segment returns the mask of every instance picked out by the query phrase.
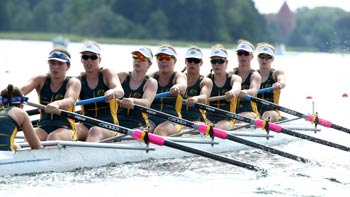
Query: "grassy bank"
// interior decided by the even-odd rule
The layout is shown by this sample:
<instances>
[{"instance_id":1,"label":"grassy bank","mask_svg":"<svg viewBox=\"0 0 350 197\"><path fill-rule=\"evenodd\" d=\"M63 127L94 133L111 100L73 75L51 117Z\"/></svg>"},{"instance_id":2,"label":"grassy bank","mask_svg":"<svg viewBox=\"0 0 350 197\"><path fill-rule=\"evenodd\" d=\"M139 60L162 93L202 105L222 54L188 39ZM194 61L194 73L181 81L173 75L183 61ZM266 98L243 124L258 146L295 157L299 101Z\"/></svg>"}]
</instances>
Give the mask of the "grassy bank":
<instances>
[{"instance_id":1,"label":"grassy bank","mask_svg":"<svg viewBox=\"0 0 350 197\"><path fill-rule=\"evenodd\" d=\"M56 37L61 36L67 39L71 42L81 42L86 39L94 40L99 43L110 44L120 44L137 45L141 45L158 46L165 43L168 43L174 46L181 47L187 47L191 45L195 45L201 48L209 48L218 43L210 42L198 42L186 41L164 40L138 39L115 38L93 37L89 37L71 34L47 33L37 33L25 32L21 33L15 32L0 32L0 39L26 40L50 41ZM286 51L302 51L315 52L315 49L299 47L298 48L286 46ZM234 49L234 43L221 43L225 48L230 49Z\"/></svg>"}]
</instances>

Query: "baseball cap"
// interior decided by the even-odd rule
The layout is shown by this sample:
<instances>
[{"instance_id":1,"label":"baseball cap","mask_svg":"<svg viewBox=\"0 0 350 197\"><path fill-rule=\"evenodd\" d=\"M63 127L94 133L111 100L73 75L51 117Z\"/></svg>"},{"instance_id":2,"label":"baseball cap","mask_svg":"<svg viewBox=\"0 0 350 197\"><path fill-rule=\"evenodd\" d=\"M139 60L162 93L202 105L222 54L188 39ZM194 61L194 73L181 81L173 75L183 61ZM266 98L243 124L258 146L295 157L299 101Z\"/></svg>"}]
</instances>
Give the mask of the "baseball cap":
<instances>
[{"instance_id":1,"label":"baseball cap","mask_svg":"<svg viewBox=\"0 0 350 197\"><path fill-rule=\"evenodd\" d=\"M191 49L187 51L186 54L185 58L192 58L201 59L203 58L203 54L199 51L197 50Z\"/></svg>"},{"instance_id":2,"label":"baseball cap","mask_svg":"<svg viewBox=\"0 0 350 197\"><path fill-rule=\"evenodd\" d=\"M143 47L140 48L131 52L131 54L133 54L137 52L138 52L145 56L146 57L152 62L153 58L152 51L150 49Z\"/></svg>"},{"instance_id":3,"label":"baseball cap","mask_svg":"<svg viewBox=\"0 0 350 197\"><path fill-rule=\"evenodd\" d=\"M50 53L48 59L49 60L56 60L62 62L70 62L70 57L66 54L60 51L54 51Z\"/></svg>"},{"instance_id":4,"label":"baseball cap","mask_svg":"<svg viewBox=\"0 0 350 197\"><path fill-rule=\"evenodd\" d=\"M91 52L98 54L102 53L101 52L101 50L99 46L97 45L99 44L93 43L85 43L82 48L80 52L80 53L88 51Z\"/></svg>"}]
</instances>

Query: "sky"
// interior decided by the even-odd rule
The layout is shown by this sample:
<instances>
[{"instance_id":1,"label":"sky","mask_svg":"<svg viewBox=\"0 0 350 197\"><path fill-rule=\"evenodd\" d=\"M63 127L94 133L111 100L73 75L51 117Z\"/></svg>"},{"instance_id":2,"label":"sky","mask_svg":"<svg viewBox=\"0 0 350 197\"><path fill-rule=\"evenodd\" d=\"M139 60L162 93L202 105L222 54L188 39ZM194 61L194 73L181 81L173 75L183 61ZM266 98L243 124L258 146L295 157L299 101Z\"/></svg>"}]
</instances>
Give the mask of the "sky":
<instances>
[{"instance_id":1,"label":"sky","mask_svg":"<svg viewBox=\"0 0 350 197\"><path fill-rule=\"evenodd\" d=\"M323 6L330 7L337 7L342 9L348 12L350 11L350 1L348 0L253 0L255 3L255 5L259 12L263 14L276 13L277 13L285 1L286 1L288 5L292 11L296 11L296 9L303 7L307 7L311 9L317 7Z\"/></svg>"}]
</instances>

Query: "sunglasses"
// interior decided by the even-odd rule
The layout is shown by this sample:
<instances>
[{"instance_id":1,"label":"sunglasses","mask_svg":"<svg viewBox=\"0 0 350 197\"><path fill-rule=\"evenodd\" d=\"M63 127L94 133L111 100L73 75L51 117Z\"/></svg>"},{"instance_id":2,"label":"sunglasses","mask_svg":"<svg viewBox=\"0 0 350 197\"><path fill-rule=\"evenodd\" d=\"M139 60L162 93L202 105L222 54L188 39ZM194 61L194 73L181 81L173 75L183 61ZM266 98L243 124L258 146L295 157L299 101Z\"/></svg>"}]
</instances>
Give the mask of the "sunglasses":
<instances>
[{"instance_id":1,"label":"sunglasses","mask_svg":"<svg viewBox=\"0 0 350 197\"><path fill-rule=\"evenodd\" d=\"M133 54L132 57L134 60L147 61L148 60L147 57L144 56L140 54Z\"/></svg>"},{"instance_id":2,"label":"sunglasses","mask_svg":"<svg viewBox=\"0 0 350 197\"><path fill-rule=\"evenodd\" d=\"M271 55L265 54L260 54L257 56L261 59L270 60L273 58Z\"/></svg>"},{"instance_id":3,"label":"sunglasses","mask_svg":"<svg viewBox=\"0 0 350 197\"><path fill-rule=\"evenodd\" d=\"M174 57L170 55L158 55L157 58L158 61L167 60L165 61L169 61Z\"/></svg>"},{"instance_id":4,"label":"sunglasses","mask_svg":"<svg viewBox=\"0 0 350 197\"><path fill-rule=\"evenodd\" d=\"M98 59L98 55L83 55L80 57L84 60L88 60L89 59L94 60Z\"/></svg>"},{"instance_id":5,"label":"sunglasses","mask_svg":"<svg viewBox=\"0 0 350 197\"><path fill-rule=\"evenodd\" d=\"M197 64L201 62L201 59L193 58L186 58L186 60L188 63L192 63Z\"/></svg>"},{"instance_id":6,"label":"sunglasses","mask_svg":"<svg viewBox=\"0 0 350 197\"><path fill-rule=\"evenodd\" d=\"M227 61L224 59L213 59L209 62L211 62L211 64L222 64Z\"/></svg>"},{"instance_id":7,"label":"sunglasses","mask_svg":"<svg viewBox=\"0 0 350 197\"><path fill-rule=\"evenodd\" d=\"M251 54L249 52L245 51L240 50L242 51L237 51L237 55L240 56L248 56Z\"/></svg>"}]
</instances>

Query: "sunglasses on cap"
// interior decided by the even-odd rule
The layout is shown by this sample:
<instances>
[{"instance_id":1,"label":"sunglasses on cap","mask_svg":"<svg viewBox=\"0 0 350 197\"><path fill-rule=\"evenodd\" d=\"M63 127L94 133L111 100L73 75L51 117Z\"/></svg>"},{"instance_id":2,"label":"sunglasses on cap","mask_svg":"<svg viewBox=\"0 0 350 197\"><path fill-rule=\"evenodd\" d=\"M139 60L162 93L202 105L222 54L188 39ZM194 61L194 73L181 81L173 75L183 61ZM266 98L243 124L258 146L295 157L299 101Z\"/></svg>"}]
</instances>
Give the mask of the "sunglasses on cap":
<instances>
[{"instance_id":1,"label":"sunglasses on cap","mask_svg":"<svg viewBox=\"0 0 350 197\"><path fill-rule=\"evenodd\" d=\"M132 57L134 60L146 61L149 59L143 55L139 54L133 54Z\"/></svg>"},{"instance_id":2,"label":"sunglasses on cap","mask_svg":"<svg viewBox=\"0 0 350 197\"><path fill-rule=\"evenodd\" d=\"M201 62L202 60L201 59L193 58L186 58L186 60L188 63L192 63L197 64Z\"/></svg>"},{"instance_id":3,"label":"sunglasses on cap","mask_svg":"<svg viewBox=\"0 0 350 197\"><path fill-rule=\"evenodd\" d=\"M264 53L260 54L257 56L261 59L270 60L273 58L272 56L268 54L262 54Z\"/></svg>"},{"instance_id":4,"label":"sunglasses on cap","mask_svg":"<svg viewBox=\"0 0 350 197\"><path fill-rule=\"evenodd\" d=\"M169 61L173 58L174 58L174 57L170 55L164 55L166 54L162 55L159 55L156 57L158 61L160 61L164 60Z\"/></svg>"},{"instance_id":5,"label":"sunglasses on cap","mask_svg":"<svg viewBox=\"0 0 350 197\"><path fill-rule=\"evenodd\" d=\"M95 54L91 55L87 55L85 54L80 57L84 60L89 60L87 59L94 60L98 59L98 55Z\"/></svg>"},{"instance_id":6,"label":"sunglasses on cap","mask_svg":"<svg viewBox=\"0 0 350 197\"><path fill-rule=\"evenodd\" d=\"M227 59L213 59L209 62L211 62L211 64L222 64L227 61L225 60Z\"/></svg>"},{"instance_id":7,"label":"sunglasses on cap","mask_svg":"<svg viewBox=\"0 0 350 197\"><path fill-rule=\"evenodd\" d=\"M237 52L237 56L248 56L251 54L249 52L241 50L240 50L238 51Z\"/></svg>"}]
</instances>

